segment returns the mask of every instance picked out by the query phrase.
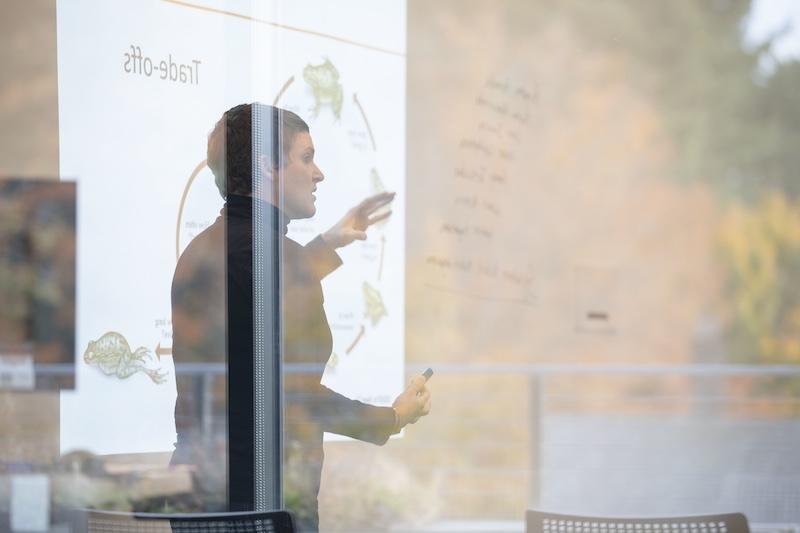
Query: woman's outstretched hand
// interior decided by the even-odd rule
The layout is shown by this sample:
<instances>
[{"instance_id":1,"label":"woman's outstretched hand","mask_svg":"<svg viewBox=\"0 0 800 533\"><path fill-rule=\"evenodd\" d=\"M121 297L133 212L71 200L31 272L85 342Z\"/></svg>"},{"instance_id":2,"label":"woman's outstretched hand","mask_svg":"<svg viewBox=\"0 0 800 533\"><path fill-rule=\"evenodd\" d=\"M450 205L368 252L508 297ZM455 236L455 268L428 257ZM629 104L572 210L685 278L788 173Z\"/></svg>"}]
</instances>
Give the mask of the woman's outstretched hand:
<instances>
[{"instance_id":1,"label":"woman's outstretched hand","mask_svg":"<svg viewBox=\"0 0 800 533\"><path fill-rule=\"evenodd\" d=\"M323 240L330 246L334 248L340 248L349 244L356 240L363 240L367 239L366 230L370 225L385 219L391 215L391 211L375 215L375 212L390 203L395 197L395 192L383 192L367 198L348 211L342 219L322 235Z\"/></svg>"}]
</instances>

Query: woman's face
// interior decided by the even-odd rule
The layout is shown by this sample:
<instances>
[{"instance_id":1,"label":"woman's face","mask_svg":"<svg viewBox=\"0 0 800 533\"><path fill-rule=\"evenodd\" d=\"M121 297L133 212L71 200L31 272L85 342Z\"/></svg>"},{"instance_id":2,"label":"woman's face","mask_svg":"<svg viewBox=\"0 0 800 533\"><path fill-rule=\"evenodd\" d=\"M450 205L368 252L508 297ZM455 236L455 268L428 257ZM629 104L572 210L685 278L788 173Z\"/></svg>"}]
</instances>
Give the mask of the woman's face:
<instances>
[{"instance_id":1,"label":"woman's face","mask_svg":"<svg viewBox=\"0 0 800 533\"><path fill-rule=\"evenodd\" d=\"M316 211L315 203L316 199L314 193L317 187L317 183L323 180L324 176L314 161L315 150L311 136L308 132L300 132L295 135L291 144L286 164L278 172L283 191L283 210L290 219L300 219L312 217Z\"/></svg>"}]
</instances>

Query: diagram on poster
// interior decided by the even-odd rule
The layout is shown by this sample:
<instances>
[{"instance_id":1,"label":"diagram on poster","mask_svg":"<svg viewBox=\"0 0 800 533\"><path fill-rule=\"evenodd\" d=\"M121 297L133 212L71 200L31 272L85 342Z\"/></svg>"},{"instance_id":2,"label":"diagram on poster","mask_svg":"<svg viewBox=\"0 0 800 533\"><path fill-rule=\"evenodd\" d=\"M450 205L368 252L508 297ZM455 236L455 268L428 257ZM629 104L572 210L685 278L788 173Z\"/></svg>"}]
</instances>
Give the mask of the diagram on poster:
<instances>
[{"instance_id":1,"label":"diagram on poster","mask_svg":"<svg viewBox=\"0 0 800 533\"><path fill-rule=\"evenodd\" d=\"M387 372L386 364L393 360L402 361L403 302L403 209L396 202L374 214L392 213L368 230L368 239L341 250L345 264L325 284L325 307L333 332L335 358L329 359L323 383L339 391L344 391L363 401L388 404L402 382L387 387L385 379L370 383L377 375ZM396 146L383 146L376 138L371 122L385 117L369 112L350 76L329 55L306 62L287 78L274 102L308 119L320 158L320 165L327 178L319 186L319 215L312 219L293 222L289 236L302 243L322 232L362 199L380 192L402 190L401 160L394 159L395 168L384 168L392 159L383 152L396 151ZM363 92L368 92L374 87L367 83ZM385 341L390 338L398 343L394 346Z\"/></svg>"}]
</instances>

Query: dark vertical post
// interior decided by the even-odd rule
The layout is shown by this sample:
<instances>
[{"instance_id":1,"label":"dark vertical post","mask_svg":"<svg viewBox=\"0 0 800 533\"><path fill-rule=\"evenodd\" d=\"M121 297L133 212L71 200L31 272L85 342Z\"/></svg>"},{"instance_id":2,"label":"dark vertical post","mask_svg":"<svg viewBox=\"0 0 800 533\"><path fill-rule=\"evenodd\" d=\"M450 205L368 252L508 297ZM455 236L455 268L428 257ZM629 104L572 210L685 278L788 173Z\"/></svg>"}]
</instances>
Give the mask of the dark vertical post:
<instances>
[{"instance_id":1,"label":"dark vertical post","mask_svg":"<svg viewBox=\"0 0 800 533\"><path fill-rule=\"evenodd\" d=\"M275 149L282 151L282 136L279 125L274 124L271 111L264 112L261 107L253 105L253 194L255 198L253 212L253 266L254 270L253 299L254 326L253 361L254 424L254 507L257 511L282 508L282 395L281 290L281 273L282 256L281 243L282 231L276 210L269 207L259 199L272 199L272 205L278 206L277 198L272 197L274 190L270 183L266 183L259 169L261 158Z\"/></svg>"}]
</instances>

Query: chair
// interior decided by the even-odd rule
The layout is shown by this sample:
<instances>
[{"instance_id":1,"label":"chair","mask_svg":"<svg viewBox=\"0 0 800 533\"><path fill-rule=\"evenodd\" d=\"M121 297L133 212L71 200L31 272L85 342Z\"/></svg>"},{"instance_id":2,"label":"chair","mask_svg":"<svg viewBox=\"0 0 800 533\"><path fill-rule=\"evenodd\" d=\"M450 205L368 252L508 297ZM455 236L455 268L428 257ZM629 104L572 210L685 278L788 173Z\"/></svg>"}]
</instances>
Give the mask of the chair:
<instances>
[{"instance_id":1,"label":"chair","mask_svg":"<svg viewBox=\"0 0 800 533\"><path fill-rule=\"evenodd\" d=\"M746 517L739 513L677 517L655 518L607 518L566 515L529 510L526 514L526 533L749 533L750 529Z\"/></svg>"},{"instance_id":2,"label":"chair","mask_svg":"<svg viewBox=\"0 0 800 533\"><path fill-rule=\"evenodd\" d=\"M75 513L72 532L81 533L197 533L294 533L295 529L291 515L286 511L216 513L180 514L132 513L91 510L80 510Z\"/></svg>"}]
</instances>

